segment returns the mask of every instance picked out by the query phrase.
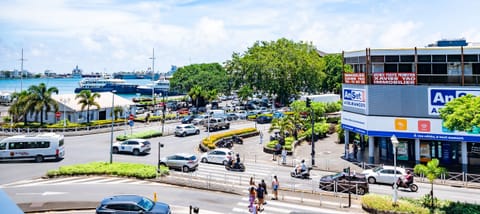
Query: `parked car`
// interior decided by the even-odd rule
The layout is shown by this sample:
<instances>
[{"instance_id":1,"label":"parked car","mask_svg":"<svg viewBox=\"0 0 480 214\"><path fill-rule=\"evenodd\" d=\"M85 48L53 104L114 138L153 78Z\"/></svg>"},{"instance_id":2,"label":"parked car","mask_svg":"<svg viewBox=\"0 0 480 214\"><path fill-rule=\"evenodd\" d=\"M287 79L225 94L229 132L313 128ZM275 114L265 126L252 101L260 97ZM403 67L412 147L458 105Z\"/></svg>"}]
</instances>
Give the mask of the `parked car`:
<instances>
[{"instance_id":1,"label":"parked car","mask_svg":"<svg viewBox=\"0 0 480 214\"><path fill-rule=\"evenodd\" d=\"M96 209L97 214L125 213L134 213L157 214L171 214L171 210L169 205L165 203L152 201L151 199L142 196L136 195L117 195L115 196L107 197L101 201L99 205Z\"/></svg>"},{"instance_id":2,"label":"parked car","mask_svg":"<svg viewBox=\"0 0 480 214\"><path fill-rule=\"evenodd\" d=\"M361 174L350 174L342 172L333 175L329 175L321 177L319 183L319 189L329 191L334 191L346 193L350 192L354 194L363 195L369 192L369 188L368 183L365 176Z\"/></svg>"},{"instance_id":3,"label":"parked car","mask_svg":"<svg viewBox=\"0 0 480 214\"><path fill-rule=\"evenodd\" d=\"M265 115L261 115L256 118L256 122L260 124L271 123L273 119L273 117Z\"/></svg>"},{"instance_id":4,"label":"parked car","mask_svg":"<svg viewBox=\"0 0 480 214\"><path fill-rule=\"evenodd\" d=\"M187 108L179 108L181 109L177 110L178 114L189 114L189 109Z\"/></svg>"},{"instance_id":5,"label":"parked car","mask_svg":"<svg viewBox=\"0 0 480 214\"><path fill-rule=\"evenodd\" d=\"M400 176L404 176L406 175L406 171L405 169L400 167L396 167L397 172L395 177L395 175L394 166L380 166L373 169L364 170L362 173L367 179L369 184L379 183L390 184L394 184L396 181Z\"/></svg>"},{"instance_id":6,"label":"parked car","mask_svg":"<svg viewBox=\"0 0 480 214\"><path fill-rule=\"evenodd\" d=\"M213 150L212 150L205 153L201 156L200 160L204 163L214 163L226 165L227 164L229 159L234 157L232 156L234 155L232 150L225 148L218 148Z\"/></svg>"},{"instance_id":7,"label":"parked car","mask_svg":"<svg viewBox=\"0 0 480 214\"><path fill-rule=\"evenodd\" d=\"M181 121L182 124L188 124L192 123L193 119L195 119L195 116L191 115L190 115L183 117Z\"/></svg>"},{"instance_id":8,"label":"parked car","mask_svg":"<svg viewBox=\"0 0 480 214\"><path fill-rule=\"evenodd\" d=\"M227 120L231 121L234 120L238 120L239 118L237 114L233 113L228 113L227 116Z\"/></svg>"},{"instance_id":9,"label":"parked car","mask_svg":"<svg viewBox=\"0 0 480 214\"><path fill-rule=\"evenodd\" d=\"M183 124L176 126L174 134L176 135L174 136L180 136L184 137L188 135L196 135L200 134L200 132L199 128L198 128L192 124Z\"/></svg>"},{"instance_id":10,"label":"parked car","mask_svg":"<svg viewBox=\"0 0 480 214\"><path fill-rule=\"evenodd\" d=\"M160 165L166 166L172 169L178 169L184 171L182 172L187 172L196 170L198 167L198 161L197 157L193 154L181 153L177 154L176 154L165 157L160 160Z\"/></svg>"},{"instance_id":11,"label":"parked car","mask_svg":"<svg viewBox=\"0 0 480 214\"><path fill-rule=\"evenodd\" d=\"M203 114L205 115L199 115L194 119L190 122L192 122L192 124L197 125L203 125L207 120L210 116L207 114Z\"/></svg>"},{"instance_id":12,"label":"parked car","mask_svg":"<svg viewBox=\"0 0 480 214\"><path fill-rule=\"evenodd\" d=\"M151 144L148 140L142 139L130 139L122 142L116 141L112 146L112 152L115 153L132 153L133 155L137 155L149 153L151 149Z\"/></svg>"},{"instance_id":13,"label":"parked car","mask_svg":"<svg viewBox=\"0 0 480 214\"><path fill-rule=\"evenodd\" d=\"M224 118L217 118L213 117L215 118L211 118L206 122L204 123L204 127L209 131L214 131L222 129L229 129L230 127L230 123Z\"/></svg>"},{"instance_id":14,"label":"parked car","mask_svg":"<svg viewBox=\"0 0 480 214\"><path fill-rule=\"evenodd\" d=\"M142 114L146 112L145 108L143 107L138 107L137 105L135 112L137 114Z\"/></svg>"},{"instance_id":15,"label":"parked car","mask_svg":"<svg viewBox=\"0 0 480 214\"><path fill-rule=\"evenodd\" d=\"M235 113L239 119L246 119L247 115L246 117L247 114L246 111L242 110L240 110Z\"/></svg>"}]
</instances>

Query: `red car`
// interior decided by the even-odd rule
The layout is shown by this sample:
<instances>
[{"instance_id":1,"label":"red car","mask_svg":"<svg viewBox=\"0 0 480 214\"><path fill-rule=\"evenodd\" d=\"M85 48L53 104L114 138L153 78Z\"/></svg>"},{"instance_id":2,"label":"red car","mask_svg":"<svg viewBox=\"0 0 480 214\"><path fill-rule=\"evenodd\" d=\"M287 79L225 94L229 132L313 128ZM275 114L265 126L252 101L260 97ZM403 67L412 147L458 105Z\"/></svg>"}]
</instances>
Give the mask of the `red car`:
<instances>
[{"instance_id":1,"label":"red car","mask_svg":"<svg viewBox=\"0 0 480 214\"><path fill-rule=\"evenodd\" d=\"M176 111L180 114L189 114L189 109L187 108L182 108Z\"/></svg>"}]
</instances>

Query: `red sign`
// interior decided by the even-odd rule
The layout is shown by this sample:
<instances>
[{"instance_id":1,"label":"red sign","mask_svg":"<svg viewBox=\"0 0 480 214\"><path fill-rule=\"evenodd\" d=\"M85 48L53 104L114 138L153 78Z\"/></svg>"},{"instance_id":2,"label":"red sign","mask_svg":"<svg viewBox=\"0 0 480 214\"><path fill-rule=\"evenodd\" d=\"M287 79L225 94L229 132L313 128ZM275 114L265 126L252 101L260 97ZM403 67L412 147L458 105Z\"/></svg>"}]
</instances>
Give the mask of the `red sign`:
<instances>
[{"instance_id":1,"label":"red sign","mask_svg":"<svg viewBox=\"0 0 480 214\"><path fill-rule=\"evenodd\" d=\"M56 112L55 114L56 118L60 118L61 114L60 112Z\"/></svg>"},{"instance_id":2,"label":"red sign","mask_svg":"<svg viewBox=\"0 0 480 214\"><path fill-rule=\"evenodd\" d=\"M396 85L415 85L416 79L416 74L414 73L373 73L373 84L377 84Z\"/></svg>"},{"instance_id":3,"label":"red sign","mask_svg":"<svg viewBox=\"0 0 480 214\"><path fill-rule=\"evenodd\" d=\"M365 75L364 73L344 73L344 83L349 84L366 84Z\"/></svg>"},{"instance_id":4,"label":"red sign","mask_svg":"<svg viewBox=\"0 0 480 214\"><path fill-rule=\"evenodd\" d=\"M134 120L134 115L132 114L129 115L129 120Z\"/></svg>"},{"instance_id":5,"label":"red sign","mask_svg":"<svg viewBox=\"0 0 480 214\"><path fill-rule=\"evenodd\" d=\"M418 120L418 131L423 132L430 132L430 126L431 128L430 121L428 120Z\"/></svg>"}]
</instances>

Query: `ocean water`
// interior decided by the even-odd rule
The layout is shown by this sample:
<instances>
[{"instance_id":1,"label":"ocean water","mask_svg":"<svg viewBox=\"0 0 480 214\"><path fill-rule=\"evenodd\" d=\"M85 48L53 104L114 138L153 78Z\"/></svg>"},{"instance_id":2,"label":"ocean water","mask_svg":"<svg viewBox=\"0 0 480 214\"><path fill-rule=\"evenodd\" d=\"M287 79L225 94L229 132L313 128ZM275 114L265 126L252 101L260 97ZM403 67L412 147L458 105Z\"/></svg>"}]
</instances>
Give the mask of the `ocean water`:
<instances>
[{"instance_id":1,"label":"ocean water","mask_svg":"<svg viewBox=\"0 0 480 214\"><path fill-rule=\"evenodd\" d=\"M47 86L47 88L52 87L57 87L59 91L59 94L73 94L75 89L75 88L79 87L79 81L82 79L76 78L32 78L28 79L0 79L0 92L17 92L28 89L32 85L38 85L41 83L45 83ZM130 79L126 82L142 85L146 85L147 83L151 83L151 80L147 79ZM138 96L135 94L118 94L125 98L130 99Z\"/></svg>"}]
</instances>

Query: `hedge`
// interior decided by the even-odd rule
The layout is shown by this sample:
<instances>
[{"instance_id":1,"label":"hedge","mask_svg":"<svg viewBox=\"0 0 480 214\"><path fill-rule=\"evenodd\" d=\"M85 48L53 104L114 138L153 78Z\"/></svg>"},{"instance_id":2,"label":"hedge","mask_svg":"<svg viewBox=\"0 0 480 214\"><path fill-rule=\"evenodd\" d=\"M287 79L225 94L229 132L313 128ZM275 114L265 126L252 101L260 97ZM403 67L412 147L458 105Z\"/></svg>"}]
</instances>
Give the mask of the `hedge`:
<instances>
[{"instance_id":1,"label":"hedge","mask_svg":"<svg viewBox=\"0 0 480 214\"><path fill-rule=\"evenodd\" d=\"M134 177L139 179L143 179L154 178L157 176L157 167L153 165L140 164L134 163L114 163L110 164L105 162L91 162L93 163L82 164L78 164L66 166L62 166L57 170L49 170L46 175L50 177L61 176L67 176L90 175L110 175L130 177ZM168 174L168 168L160 166L160 174Z\"/></svg>"},{"instance_id":2,"label":"hedge","mask_svg":"<svg viewBox=\"0 0 480 214\"><path fill-rule=\"evenodd\" d=\"M124 141L128 139L135 139L139 138L141 139L145 139L162 136L162 132L160 131L153 130L150 130L146 131L135 133L128 135L120 135L116 137L116 140L119 141Z\"/></svg>"},{"instance_id":3,"label":"hedge","mask_svg":"<svg viewBox=\"0 0 480 214\"><path fill-rule=\"evenodd\" d=\"M255 128L244 128L242 129L232 130L220 133L215 134L211 134L210 137L205 137L207 138L202 139L202 144L210 149L214 149L216 146L215 147L215 142L223 138L229 137L235 135L245 134L246 133L257 132L257 129Z\"/></svg>"}]
</instances>

